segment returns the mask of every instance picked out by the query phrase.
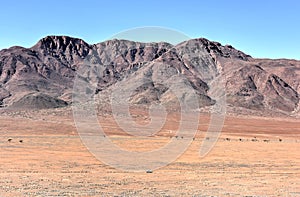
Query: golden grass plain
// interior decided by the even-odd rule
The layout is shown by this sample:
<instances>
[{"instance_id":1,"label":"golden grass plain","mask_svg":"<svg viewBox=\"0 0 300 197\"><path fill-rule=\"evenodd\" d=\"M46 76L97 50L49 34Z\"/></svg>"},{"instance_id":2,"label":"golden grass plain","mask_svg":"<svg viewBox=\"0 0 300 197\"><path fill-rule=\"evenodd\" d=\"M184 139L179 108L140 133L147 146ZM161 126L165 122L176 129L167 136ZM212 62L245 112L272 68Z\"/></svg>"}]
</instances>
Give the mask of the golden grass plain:
<instances>
[{"instance_id":1,"label":"golden grass plain","mask_svg":"<svg viewBox=\"0 0 300 197\"><path fill-rule=\"evenodd\" d=\"M31 113L0 115L1 124L0 151L1 158L0 165L0 196L300 196L300 119L267 118L253 117L239 117L227 116L221 135L213 149L203 159L199 155L199 149L203 140L207 140L205 134L209 120L209 116L203 115L200 121L199 130L194 141L185 153L174 162L151 173L141 172L128 172L112 168L104 164L93 156L82 143L77 133L71 114L39 113ZM117 145L125 149L137 151L144 151L161 147L170 140L170 130L176 130L179 117L175 114L170 116L168 123L156 136L147 138L143 140L125 134L120 130L111 116L98 117L108 137Z\"/></svg>"}]
</instances>

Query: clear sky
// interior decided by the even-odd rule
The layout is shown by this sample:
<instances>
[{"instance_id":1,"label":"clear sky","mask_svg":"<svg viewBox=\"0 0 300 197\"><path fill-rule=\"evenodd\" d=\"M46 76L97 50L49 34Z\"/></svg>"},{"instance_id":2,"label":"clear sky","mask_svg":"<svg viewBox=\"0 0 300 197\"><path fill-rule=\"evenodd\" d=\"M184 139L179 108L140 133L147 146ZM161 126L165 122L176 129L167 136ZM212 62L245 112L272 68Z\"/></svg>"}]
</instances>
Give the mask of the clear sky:
<instances>
[{"instance_id":1,"label":"clear sky","mask_svg":"<svg viewBox=\"0 0 300 197\"><path fill-rule=\"evenodd\" d=\"M91 44L103 41L120 32L131 28L147 26L157 26L169 28L180 31L193 38L203 37L226 44L230 44L239 49L255 57L284 58L300 59L300 0L254 0L250 1L234 0L186 0L180 1L172 0L152 0L148 1L136 0L111 0L104 1L98 0L54 0L50 1L36 0L2 0L0 6L0 49L7 48L11 46L18 45L29 47L35 44L39 39L48 35L67 35L81 38Z\"/></svg>"}]
</instances>

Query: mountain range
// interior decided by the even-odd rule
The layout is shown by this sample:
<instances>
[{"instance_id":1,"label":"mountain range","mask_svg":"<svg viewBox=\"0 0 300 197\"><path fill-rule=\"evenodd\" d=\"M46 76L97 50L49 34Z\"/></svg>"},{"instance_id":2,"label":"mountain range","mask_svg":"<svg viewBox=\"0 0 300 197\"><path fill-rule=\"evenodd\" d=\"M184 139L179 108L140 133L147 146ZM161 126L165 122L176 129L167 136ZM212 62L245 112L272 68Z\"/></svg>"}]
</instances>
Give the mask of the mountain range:
<instances>
[{"instance_id":1,"label":"mountain range","mask_svg":"<svg viewBox=\"0 0 300 197\"><path fill-rule=\"evenodd\" d=\"M72 96L74 81L79 70L90 64L100 65L101 70L94 70L96 82L94 93L101 103L108 103L108 96L118 88L131 90L126 101L133 105L147 105L151 103L160 103L176 108L176 102L181 100L188 100L192 93L196 95L199 102L199 108L203 109L216 105L216 100L211 94L214 82L218 77L222 77L221 88L225 89L227 108L234 113L246 113L275 115L280 114L292 116L299 116L300 72L300 61L285 59L262 59L254 58L236 49L230 45L225 45L202 38L188 40L174 46L166 42L152 43L143 43L125 40L110 40L91 45L81 39L64 36L46 36L30 48L16 46L0 51L0 108L34 108L38 109L62 107L72 105ZM93 74L88 72L84 77L89 78Z\"/></svg>"}]
</instances>

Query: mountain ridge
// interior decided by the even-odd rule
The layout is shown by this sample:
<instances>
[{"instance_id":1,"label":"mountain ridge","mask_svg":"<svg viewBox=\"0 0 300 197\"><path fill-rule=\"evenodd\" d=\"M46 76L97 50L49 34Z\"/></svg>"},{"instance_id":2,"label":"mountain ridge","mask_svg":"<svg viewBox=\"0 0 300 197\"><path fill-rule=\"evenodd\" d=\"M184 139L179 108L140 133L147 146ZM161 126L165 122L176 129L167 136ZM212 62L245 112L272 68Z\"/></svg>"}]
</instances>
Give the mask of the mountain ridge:
<instances>
[{"instance_id":1,"label":"mountain ridge","mask_svg":"<svg viewBox=\"0 0 300 197\"><path fill-rule=\"evenodd\" d=\"M138 81L147 81L156 80L158 75L166 81L170 78L180 81L187 80L188 84L181 93L186 94L194 90L199 97L199 103L201 107L214 105L214 99L209 97L210 82L222 73L226 78L225 86L228 106L232 108L244 108L259 112L294 114L298 114L299 110L300 74L300 61L285 59L261 59L254 58L236 49L230 45L225 45L202 38L188 40L174 46L166 42L154 43L146 43L115 39L93 44L88 44L84 40L67 36L48 36L41 39L31 48L25 48L17 46L6 49L0 50L0 107L17 107L22 103L32 103L30 107L35 107L33 101L35 101L34 95L44 95L36 96L49 104L38 104L47 108L62 106L54 104L65 102L71 104L73 83L78 69L87 62L104 65L102 72L98 73L96 93L101 96L101 92L111 90L113 86L131 78L133 84ZM172 103L174 99L169 89L160 85L148 83L142 87L137 87L135 92L129 100L134 104L145 104L153 102ZM26 102L26 98L30 98L30 102Z\"/></svg>"}]
</instances>

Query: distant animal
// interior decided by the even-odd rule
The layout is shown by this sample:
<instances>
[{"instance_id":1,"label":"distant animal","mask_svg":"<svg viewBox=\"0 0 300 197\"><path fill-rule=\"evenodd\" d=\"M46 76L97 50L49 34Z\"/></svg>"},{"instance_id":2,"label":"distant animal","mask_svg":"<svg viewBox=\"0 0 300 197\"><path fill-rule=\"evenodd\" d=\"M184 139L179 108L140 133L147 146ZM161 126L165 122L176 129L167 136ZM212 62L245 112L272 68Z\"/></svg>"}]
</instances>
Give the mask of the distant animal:
<instances>
[{"instance_id":1,"label":"distant animal","mask_svg":"<svg viewBox=\"0 0 300 197\"><path fill-rule=\"evenodd\" d=\"M226 141L230 141L230 138L226 138Z\"/></svg>"},{"instance_id":2,"label":"distant animal","mask_svg":"<svg viewBox=\"0 0 300 197\"><path fill-rule=\"evenodd\" d=\"M241 137L239 140L240 141L242 141Z\"/></svg>"},{"instance_id":3,"label":"distant animal","mask_svg":"<svg viewBox=\"0 0 300 197\"><path fill-rule=\"evenodd\" d=\"M279 142L282 142L282 139L279 139Z\"/></svg>"},{"instance_id":4,"label":"distant animal","mask_svg":"<svg viewBox=\"0 0 300 197\"><path fill-rule=\"evenodd\" d=\"M147 170L146 173L153 173L153 171L151 170Z\"/></svg>"},{"instance_id":5,"label":"distant animal","mask_svg":"<svg viewBox=\"0 0 300 197\"><path fill-rule=\"evenodd\" d=\"M9 137L8 142L11 142L13 140L10 138Z\"/></svg>"},{"instance_id":6,"label":"distant animal","mask_svg":"<svg viewBox=\"0 0 300 197\"><path fill-rule=\"evenodd\" d=\"M23 143L23 140L19 140L20 143Z\"/></svg>"},{"instance_id":7,"label":"distant animal","mask_svg":"<svg viewBox=\"0 0 300 197\"><path fill-rule=\"evenodd\" d=\"M266 140L262 140L265 142L269 142L271 140L264 139Z\"/></svg>"}]
</instances>

